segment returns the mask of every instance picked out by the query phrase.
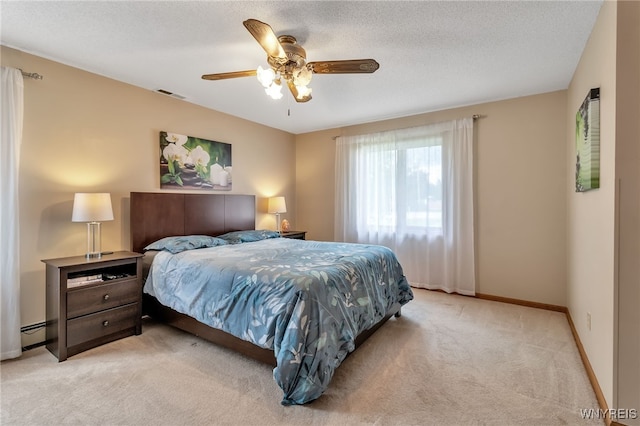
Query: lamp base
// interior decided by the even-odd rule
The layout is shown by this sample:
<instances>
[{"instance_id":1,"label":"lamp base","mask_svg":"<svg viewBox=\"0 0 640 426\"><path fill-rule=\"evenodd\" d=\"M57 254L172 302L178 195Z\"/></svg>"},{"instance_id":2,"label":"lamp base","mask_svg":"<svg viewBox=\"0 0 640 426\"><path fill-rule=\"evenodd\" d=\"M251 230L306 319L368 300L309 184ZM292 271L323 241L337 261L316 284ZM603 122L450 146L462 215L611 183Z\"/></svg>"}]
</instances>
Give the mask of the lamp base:
<instances>
[{"instance_id":1,"label":"lamp base","mask_svg":"<svg viewBox=\"0 0 640 426\"><path fill-rule=\"evenodd\" d=\"M99 258L102 256L101 249L101 223L97 222L88 222L87 225L87 251L86 258L90 259Z\"/></svg>"}]
</instances>

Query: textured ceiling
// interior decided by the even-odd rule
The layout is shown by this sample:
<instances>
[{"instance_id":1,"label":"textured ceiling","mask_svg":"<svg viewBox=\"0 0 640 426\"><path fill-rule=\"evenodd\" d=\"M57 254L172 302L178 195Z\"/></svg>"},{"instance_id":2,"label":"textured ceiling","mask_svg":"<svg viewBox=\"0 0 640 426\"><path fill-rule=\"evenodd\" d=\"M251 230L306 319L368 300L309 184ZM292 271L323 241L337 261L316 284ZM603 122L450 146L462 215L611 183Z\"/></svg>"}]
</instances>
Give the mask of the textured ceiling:
<instances>
[{"instance_id":1,"label":"textured ceiling","mask_svg":"<svg viewBox=\"0 0 640 426\"><path fill-rule=\"evenodd\" d=\"M150 90L163 89L185 97L186 101L296 134L443 109L558 90L567 88L601 6L602 1L357 1L232 1L138 1L65 2L0 1L1 26L0 42L11 47ZM305 104L297 104L289 94L276 101L269 98L254 77L220 81L205 81L200 78L202 74L254 69L259 65L266 67L266 55L242 24L249 17L269 23L277 35L294 35L306 50L308 61L373 58L380 62L380 69L372 74L348 75L313 75L313 99Z\"/></svg>"}]
</instances>

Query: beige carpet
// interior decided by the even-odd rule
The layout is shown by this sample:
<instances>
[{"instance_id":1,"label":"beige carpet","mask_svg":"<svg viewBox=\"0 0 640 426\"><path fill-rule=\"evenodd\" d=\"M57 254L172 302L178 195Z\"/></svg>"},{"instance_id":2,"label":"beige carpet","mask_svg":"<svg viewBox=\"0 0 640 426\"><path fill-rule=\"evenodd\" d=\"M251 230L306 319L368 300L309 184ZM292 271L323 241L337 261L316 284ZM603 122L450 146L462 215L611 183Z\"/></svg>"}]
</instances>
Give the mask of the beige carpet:
<instances>
[{"instance_id":1,"label":"beige carpet","mask_svg":"<svg viewBox=\"0 0 640 426\"><path fill-rule=\"evenodd\" d=\"M142 335L121 340L72 357L60 364L44 347L25 352L19 360L1 362L1 425L107 424L112 425L259 425L268 424L325 425L365 424L390 425L578 425L604 423L582 420L580 409L598 408L564 314L424 290L415 290L416 299L403 308L403 318L392 319L342 364L325 395L307 406L280 406L282 394L272 378L270 368L187 334L149 320L144 322Z\"/></svg>"}]
</instances>

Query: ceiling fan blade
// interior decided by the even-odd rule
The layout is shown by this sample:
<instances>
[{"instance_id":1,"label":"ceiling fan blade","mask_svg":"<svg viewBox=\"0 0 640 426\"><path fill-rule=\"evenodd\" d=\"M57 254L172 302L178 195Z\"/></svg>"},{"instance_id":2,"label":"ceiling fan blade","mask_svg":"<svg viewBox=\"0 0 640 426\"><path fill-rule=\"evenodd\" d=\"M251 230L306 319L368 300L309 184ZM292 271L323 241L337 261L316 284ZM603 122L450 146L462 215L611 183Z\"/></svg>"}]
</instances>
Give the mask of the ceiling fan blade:
<instances>
[{"instance_id":1,"label":"ceiling fan blade","mask_svg":"<svg viewBox=\"0 0 640 426\"><path fill-rule=\"evenodd\" d=\"M243 22L244 25L270 57L275 57L285 59L287 58L286 54L272 28L267 24L255 19L249 19Z\"/></svg>"},{"instance_id":2,"label":"ceiling fan blade","mask_svg":"<svg viewBox=\"0 0 640 426\"><path fill-rule=\"evenodd\" d=\"M209 80L218 80L234 78L243 77L254 76L258 75L256 70L247 70L245 71L241 71L222 73L212 74L208 74L202 75L202 79Z\"/></svg>"},{"instance_id":3,"label":"ceiling fan blade","mask_svg":"<svg viewBox=\"0 0 640 426\"><path fill-rule=\"evenodd\" d=\"M379 67L379 63L373 59L360 59L358 60L347 60L325 61L309 62L308 65L312 65L314 73L325 74L363 73L374 73Z\"/></svg>"},{"instance_id":4,"label":"ceiling fan blade","mask_svg":"<svg viewBox=\"0 0 640 426\"><path fill-rule=\"evenodd\" d=\"M299 97L299 93L295 85L291 80L287 80L287 84L290 90L290 91L297 102L302 103L307 102L312 99L312 95L308 94L303 97Z\"/></svg>"}]
</instances>

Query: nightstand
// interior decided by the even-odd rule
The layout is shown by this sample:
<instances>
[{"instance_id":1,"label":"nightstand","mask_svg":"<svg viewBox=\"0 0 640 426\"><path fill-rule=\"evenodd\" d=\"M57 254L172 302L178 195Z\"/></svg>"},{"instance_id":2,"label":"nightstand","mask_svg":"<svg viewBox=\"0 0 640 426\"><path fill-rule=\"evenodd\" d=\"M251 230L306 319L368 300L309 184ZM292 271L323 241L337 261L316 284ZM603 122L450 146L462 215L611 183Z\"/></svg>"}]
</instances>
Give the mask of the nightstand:
<instances>
[{"instance_id":1,"label":"nightstand","mask_svg":"<svg viewBox=\"0 0 640 426\"><path fill-rule=\"evenodd\" d=\"M306 231L289 231L285 232L281 232L281 237L285 238L296 239L305 240L306 238Z\"/></svg>"},{"instance_id":2,"label":"nightstand","mask_svg":"<svg viewBox=\"0 0 640 426\"><path fill-rule=\"evenodd\" d=\"M46 348L62 362L68 357L103 344L128 336L141 334L142 298L142 254L126 251L120 251L97 258L88 258L80 256L41 260L46 264Z\"/></svg>"}]
</instances>

